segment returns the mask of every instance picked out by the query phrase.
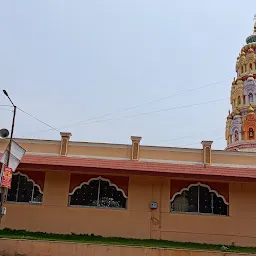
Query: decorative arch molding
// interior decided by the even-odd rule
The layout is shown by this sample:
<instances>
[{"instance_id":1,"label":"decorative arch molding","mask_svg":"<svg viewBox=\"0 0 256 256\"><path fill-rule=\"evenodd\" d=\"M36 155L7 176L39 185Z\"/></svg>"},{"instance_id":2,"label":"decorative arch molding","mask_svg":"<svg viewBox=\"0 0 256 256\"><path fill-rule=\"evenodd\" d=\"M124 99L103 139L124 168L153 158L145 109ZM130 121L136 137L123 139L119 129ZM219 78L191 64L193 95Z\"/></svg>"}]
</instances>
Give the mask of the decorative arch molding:
<instances>
[{"instance_id":1,"label":"decorative arch molding","mask_svg":"<svg viewBox=\"0 0 256 256\"><path fill-rule=\"evenodd\" d=\"M234 131L238 131L238 133L241 133L242 130L241 125L235 125L231 127L230 131L230 135L232 135L236 132Z\"/></svg>"},{"instance_id":2,"label":"decorative arch molding","mask_svg":"<svg viewBox=\"0 0 256 256\"><path fill-rule=\"evenodd\" d=\"M28 182L32 182L33 186L37 187L38 188L40 193L43 194L43 191L42 191L40 186L37 184L36 184L34 180L29 178L28 175L24 174L19 171L14 173L13 172L13 176L17 176L18 175L22 176L26 178Z\"/></svg>"},{"instance_id":3,"label":"decorative arch molding","mask_svg":"<svg viewBox=\"0 0 256 256\"><path fill-rule=\"evenodd\" d=\"M239 84L241 85L236 85L238 86L234 89L233 94L235 97L236 97L242 94L243 92L243 85Z\"/></svg>"},{"instance_id":4,"label":"decorative arch molding","mask_svg":"<svg viewBox=\"0 0 256 256\"><path fill-rule=\"evenodd\" d=\"M249 79L245 81L244 84L244 94L247 95L250 93L251 93L255 94L256 92L256 80L252 79Z\"/></svg>"},{"instance_id":5,"label":"decorative arch molding","mask_svg":"<svg viewBox=\"0 0 256 256\"><path fill-rule=\"evenodd\" d=\"M248 55L247 53L245 64L250 64L254 63L255 59L255 54L253 53L249 53Z\"/></svg>"},{"instance_id":6,"label":"decorative arch molding","mask_svg":"<svg viewBox=\"0 0 256 256\"><path fill-rule=\"evenodd\" d=\"M244 94L244 88L242 86L238 86L240 87L238 88L233 91L231 91L231 100L237 99L240 95L241 99Z\"/></svg>"},{"instance_id":7,"label":"decorative arch molding","mask_svg":"<svg viewBox=\"0 0 256 256\"><path fill-rule=\"evenodd\" d=\"M189 191L190 188L194 186L201 186L207 188L209 191L210 192L214 193L217 197L221 198L226 205L230 205L229 204L226 200L224 196L220 195L217 191L210 188L211 187L205 184L203 184L199 182L197 183L190 184L188 187L182 189L178 192L175 193L172 197L170 201L171 202L173 202L176 197L176 196L181 195L185 191Z\"/></svg>"},{"instance_id":8,"label":"decorative arch molding","mask_svg":"<svg viewBox=\"0 0 256 256\"><path fill-rule=\"evenodd\" d=\"M127 200L128 196L125 193L123 189L119 188L116 184L112 183L109 179L104 178L100 176L96 178L92 178L87 181L88 182L83 182L78 186L75 187L72 192L69 193L69 196L71 196L75 193L77 189L81 189L83 185L89 185L89 184L91 181L100 180L108 182L110 186L116 187L115 188L116 190L122 193L122 194Z\"/></svg>"},{"instance_id":9,"label":"decorative arch molding","mask_svg":"<svg viewBox=\"0 0 256 256\"><path fill-rule=\"evenodd\" d=\"M239 117L235 117L232 121L230 129L230 133L231 135L237 130L240 134L242 130L242 121L240 117L238 118Z\"/></svg>"}]
</instances>

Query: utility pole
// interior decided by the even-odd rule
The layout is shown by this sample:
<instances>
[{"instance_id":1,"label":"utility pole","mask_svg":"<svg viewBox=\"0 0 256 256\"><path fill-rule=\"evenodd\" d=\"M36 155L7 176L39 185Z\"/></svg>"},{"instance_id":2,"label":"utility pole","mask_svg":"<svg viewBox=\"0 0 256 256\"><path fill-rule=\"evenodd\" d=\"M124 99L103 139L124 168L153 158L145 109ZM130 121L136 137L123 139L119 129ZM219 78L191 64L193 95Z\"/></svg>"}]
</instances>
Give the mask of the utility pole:
<instances>
[{"instance_id":1,"label":"utility pole","mask_svg":"<svg viewBox=\"0 0 256 256\"><path fill-rule=\"evenodd\" d=\"M17 108L12 101L9 96L6 90L3 90L3 92L7 98L8 98L12 105L14 109L13 110L13 114L12 123L10 139L8 152L7 157L7 161L6 166L9 167L10 158L11 154L11 148L13 137L15 123L16 111ZM8 189L4 187L1 187L1 192L0 209L0 224L1 226L1 221L3 216L2 214L3 204L6 200ZM3 164L2 164L3 166L5 165Z\"/></svg>"}]
</instances>

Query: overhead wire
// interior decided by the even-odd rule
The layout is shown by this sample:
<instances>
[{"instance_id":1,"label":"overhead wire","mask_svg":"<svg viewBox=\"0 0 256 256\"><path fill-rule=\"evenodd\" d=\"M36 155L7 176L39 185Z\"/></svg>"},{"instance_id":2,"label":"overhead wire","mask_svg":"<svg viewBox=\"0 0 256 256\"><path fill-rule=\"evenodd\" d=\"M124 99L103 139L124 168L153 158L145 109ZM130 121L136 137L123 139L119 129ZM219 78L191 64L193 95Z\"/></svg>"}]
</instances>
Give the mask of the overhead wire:
<instances>
[{"instance_id":1,"label":"overhead wire","mask_svg":"<svg viewBox=\"0 0 256 256\"><path fill-rule=\"evenodd\" d=\"M140 116L156 113L164 112L173 110L185 108L189 107L198 106L221 101L226 100L224 97L223 99L221 99L209 101L198 103L187 105L175 107L163 109L152 111L140 113L133 114L119 117L115 117L107 119L99 120L97 120L81 124L75 125L66 126L66 128L74 128L82 125L86 125L94 123L105 122L110 121L123 119ZM54 129L48 129L41 132L45 132L53 130ZM32 136L39 133L33 133Z\"/></svg>"},{"instance_id":2,"label":"overhead wire","mask_svg":"<svg viewBox=\"0 0 256 256\"><path fill-rule=\"evenodd\" d=\"M187 146L194 145L198 144L200 142L193 142L195 143L190 143L181 145L178 147L183 147ZM224 137L222 136L220 137L219 137L215 139L213 139L213 143L215 141L221 140L219 139L224 139Z\"/></svg>"},{"instance_id":3,"label":"overhead wire","mask_svg":"<svg viewBox=\"0 0 256 256\"><path fill-rule=\"evenodd\" d=\"M19 110L25 114L31 117L41 123L49 127L53 130L59 131L58 129L50 125L36 117L27 112L20 108L16 106L18 110ZM13 108L13 106L11 105L0 105L0 107L9 107ZM0 108L0 110L11 111L11 112L14 111L10 109Z\"/></svg>"},{"instance_id":4,"label":"overhead wire","mask_svg":"<svg viewBox=\"0 0 256 256\"><path fill-rule=\"evenodd\" d=\"M80 121L74 124L71 124L58 128L52 126L43 121L18 107L17 108L17 109L43 124L49 127L51 129L44 130L37 132L37 134L40 132L45 132L54 130L60 132L60 129L66 128L70 128L80 126L83 124L89 124L94 123L103 122L128 118L144 115L168 111L176 109L183 108L200 105L216 102L224 100L224 99L215 100L211 101L194 104L183 106L176 107L165 109L148 112L140 113L124 116L100 120L94 120L104 117L129 110L141 107L147 105L151 104L171 98L177 96L185 94L205 88L218 84L219 84L227 81L231 79L229 79L225 80L219 81L202 86L195 88L190 89L185 92L176 93L171 95L154 100L151 101L126 108L124 108L118 111L104 114L99 116ZM6 106L11 107L13 106L7 105L0 105L1 106ZM93 122L88 122L88 121L92 121Z\"/></svg>"},{"instance_id":5,"label":"overhead wire","mask_svg":"<svg viewBox=\"0 0 256 256\"><path fill-rule=\"evenodd\" d=\"M188 138L200 135L200 136L205 134L209 133L209 132L203 132L201 133L196 133L189 135L178 137L171 139L159 141L159 143L163 143L170 142L186 138ZM210 132L211 133L213 133L213 132L222 130L224 129L218 128L220 129L215 129L211 131Z\"/></svg>"},{"instance_id":6,"label":"overhead wire","mask_svg":"<svg viewBox=\"0 0 256 256\"><path fill-rule=\"evenodd\" d=\"M198 103L187 105L182 106L174 107L163 109L152 111L140 113L133 114L119 117L109 118L110 119L97 120L92 122L84 123L85 124L89 124L93 123L109 121L123 119L140 116L156 113L159 113L173 110L185 108L190 107L203 105L211 103L213 103L225 100L227 99L217 99L219 100L215 100ZM81 126L79 125L71 125L73 126L69 126L69 128L73 127ZM81 125L83 125L82 123Z\"/></svg>"},{"instance_id":7,"label":"overhead wire","mask_svg":"<svg viewBox=\"0 0 256 256\"><path fill-rule=\"evenodd\" d=\"M130 110L144 106L155 103L161 101L177 96L186 94L189 92L197 91L198 90L222 83L230 80L232 79L225 79L227 80L222 80L212 83L201 86L196 88L192 88L183 92L177 93L164 97L154 100L150 101L140 104L126 108L124 108L114 112L111 112L98 116L87 119L74 123L69 124L58 128L58 129L62 129L79 126L79 125L84 123L88 125L88 121L93 121L93 120L105 117L129 110ZM48 129L46 130L42 130L37 133L40 133L47 132L52 130L53 129Z\"/></svg>"},{"instance_id":8,"label":"overhead wire","mask_svg":"<svg viewBox=\"0 0 256 256\"><path fill-rule=\"evenodd\" d=\"M12 110L10 109L8 109L0 107L0 110L4 111L8 111L12 112Z\"/></svg>"},{"instance_id":9,"label":"overhead wire","mask_svg":"<svg viewBox=\"0 0 256 256\"><path fill-rule=\"evenodd\" d=\"M60 130L52 126L36 117L27 112L22 109L18 107L16 108L25 114L31 117L41 123L51 128L51 130L54 130L59 132Z\"/></svg>"},{"instance_id":10,"label":"overhead wire","mask_svg":"<svg viewBox=\"0 0 256 256\"><path fill-rule=\"evenodd\" d=\"M140 104L135 105L130 107L121 109L115 112L111 112L95 117L94 117L80 121L76 123L75 123L61 127L60 128L60 129L65 128L69 128L70 126L70 125L74 126L79 124L82 123L96 119L104 117L111 115L117 114L117 113L126 111L141 107L148 105L165 100L177 96L182 95L205 88L218 84L229 81L230 79L226 80L219 81L202 86L195 88L194 88L187 90L184 92L177 93L164 97L154 100L150 101Z\"/></svg>"},{"instance_id":11,"label":"overhead wire","mask_svg":"<svg viewBox=\"0 0 256 256\"><path fill-rule=\"evenodd\" d=\"M12 107L14 106L8 105L0 105L0 107Z\"/></svg>"}]
</instances>

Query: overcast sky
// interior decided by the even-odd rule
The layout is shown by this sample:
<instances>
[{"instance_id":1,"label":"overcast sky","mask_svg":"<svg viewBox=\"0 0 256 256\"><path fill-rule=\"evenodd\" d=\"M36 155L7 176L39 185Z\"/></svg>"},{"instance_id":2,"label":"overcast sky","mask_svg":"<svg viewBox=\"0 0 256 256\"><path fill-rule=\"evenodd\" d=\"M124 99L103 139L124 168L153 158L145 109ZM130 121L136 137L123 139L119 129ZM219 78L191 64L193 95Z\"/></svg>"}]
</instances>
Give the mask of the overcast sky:
<instances>
[{"instance_id":1,"label":"overcast sky","mask_svg":"<svg viewBox=\"0 0 256 256\"><path fill-rule=\"evenodd\" d=\"M235 64L237 56L247 37L253 30L253 17L256 12L255 0L247 0L245 6L238 0L193 1L169 0L90 0L72 1L62 0L26 1L1 1L0 16L0 89L6 89L13 100L18 107L59 130L73 133L72 140L97 142L130 143L130 135L142 136L142 144L189 147L200 147L201 140L214 140L214 149L224 149L226 145L224 137L226 117L230 108L229 99L231 83L235 73ZM18 110L14 137L49 139L60 139L59 131L51 130L45 125ZM10 128L12 115L11 108L0 106L1 122L2 127ZM1 92L0 105L9 105L8 101Z\"/></svg>"}]
</instances>

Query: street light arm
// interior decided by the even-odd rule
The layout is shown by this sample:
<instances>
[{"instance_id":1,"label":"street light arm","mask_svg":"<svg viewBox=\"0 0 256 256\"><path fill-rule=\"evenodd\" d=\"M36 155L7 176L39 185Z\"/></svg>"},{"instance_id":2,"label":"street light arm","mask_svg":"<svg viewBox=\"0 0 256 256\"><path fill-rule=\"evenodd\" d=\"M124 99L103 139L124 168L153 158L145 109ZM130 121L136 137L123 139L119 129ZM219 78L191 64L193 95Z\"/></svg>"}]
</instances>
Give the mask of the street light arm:
<instances>
[{"instance_id":1,"label":"street light arm","mask_svg":"<svg viewBox=\"0 0 256 256\"><path fill-rule=\"evenodd\" d=\"M8 94L6 90L3 90L3 92L5 95L9 100L13 106L14 108L15 106Z\"/></svg>"}]
</instances>

